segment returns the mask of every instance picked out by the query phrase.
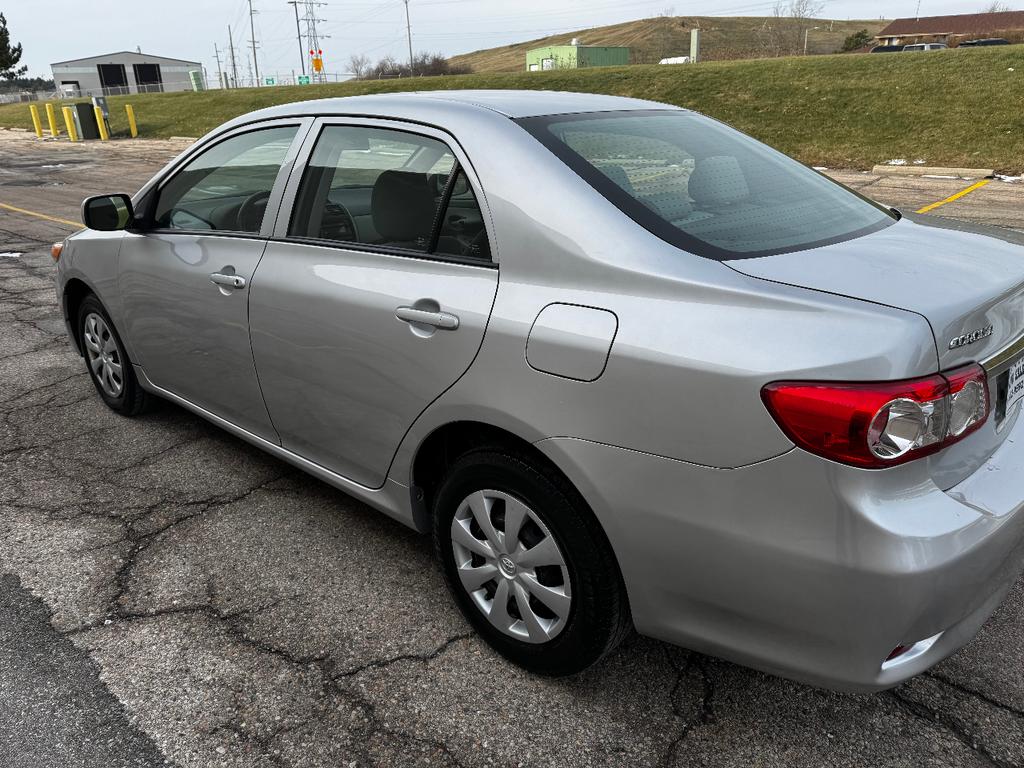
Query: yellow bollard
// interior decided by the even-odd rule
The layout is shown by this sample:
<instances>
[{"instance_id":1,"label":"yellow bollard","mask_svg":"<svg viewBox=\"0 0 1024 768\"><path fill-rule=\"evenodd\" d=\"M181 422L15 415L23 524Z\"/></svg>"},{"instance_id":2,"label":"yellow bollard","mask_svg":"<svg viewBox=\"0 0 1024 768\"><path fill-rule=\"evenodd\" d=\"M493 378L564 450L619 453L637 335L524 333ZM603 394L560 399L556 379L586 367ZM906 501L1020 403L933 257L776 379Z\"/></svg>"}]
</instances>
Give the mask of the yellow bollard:
<instances>
[{"instance_id":1,"label":"yellow bollard","mask_svg":"<svg viewBox=\"0 0 1024 768\"><path fill-rule=\"evenodd\" d=\"M137 137L138 133L137 125L135 115L133 108L130 104L126 104L125 106L130 132L130 136L133 138Z\"/></svg>"},{"instance_id":2,"label":"yellow bollard","mask_svg":"<svg viewBox=\"0 0 1024 768\"><path fill-rule=\"evenodd\" d=\"M97 106L94 110L97 122L101 140L105 141L109 140L109 134L103 112L101 108Z\"/></svg>"},{"instance_id":3,"label":"yellow bollard","mask_svg":"<svg viewBox=\"0 0 1024 768\"><path fill-rule=\"evenodd\" d=\"M45 106L51 136L55 138L59 136L59 132L54 107L51 102L47 102Z\"/></svg>"},{"instance_id":4,"label":"yellow bollard","mask_svg":"<svg viewBox=\"0 0 1024 768\"><path fill-rule=\"evenodd\" d=\"M38 138L43 138L43 131L39 111L37 105L33 104L30 107L30 112L35 132Z\"/></svg>"},{"instance_id":5,"label":"yellow bollard","mask_svg":"<svg viewBox=\"0 0 1024 768\"><path fill-rule=\"evenodd\" d=\"M73 109L66 106L62 108L62 112L70 141L74 142L78 141L77 131L75 127Z\"/></svg>"}]
</instances>

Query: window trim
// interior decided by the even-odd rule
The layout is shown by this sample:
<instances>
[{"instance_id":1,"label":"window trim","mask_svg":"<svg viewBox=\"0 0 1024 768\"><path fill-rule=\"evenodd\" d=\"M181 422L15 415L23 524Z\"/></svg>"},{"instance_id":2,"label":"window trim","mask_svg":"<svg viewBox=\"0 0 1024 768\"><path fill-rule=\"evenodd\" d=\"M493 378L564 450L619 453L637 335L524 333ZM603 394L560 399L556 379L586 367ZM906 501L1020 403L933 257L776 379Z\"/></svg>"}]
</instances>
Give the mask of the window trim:
<instances>
[{"instance_id":1,"label":"window trim","mask_svg":"<svg viewBox=\"0 0 1024 768\"><path fill-rule=\"evenodd\" d=\"M808 169L880 211L884 216L879 222L845 234L821 239L794 247L789 246L745 252L728 250L707 242L685 232L650 210L554 135L548 128L553 123L633 116L650 116L672 114L696 114L686 110L670 109L653 109L649 110L623 110L552 115L521 118L513 120L627 217L658 238L678 248L701 257L722 262L737 261L808 250L856 239L887 228L898 219L891 211L855 191L812 169ZM760 142L770 152L796 163L794 159ZM699 116L734 130L731 126L703 115Z\"/></svg>"},{"instance_id":2,"label":"window trim","mask_svg":"<svg viewBox=\"0 0 1024 768\"><path fill-rule=\"evenodd\" d=\"M306 133L297 156L294 161L284 191L273 231L269 238L272 242L296 243L343 250L413 258L497 269L499 262L494 236L493 219L478 177L463 149L454 135L438 127L396 119L353 116L321 116L316 118ZM409 134L442 142L455 159L446 192L457 169L463 171L476 199L487 235L490 249L490 258L486 260L477 258L445 255L390 246L288 235L288 231L303 176L316 145L325 129L330 126L376 128ZM437 226L442 214L440 205L435 218L435 228L440 232Z\"/></svg>"},{"instance_id":3,"label":"window trim","mask_svg":"<svg viewBox=\"0 0 1024 768\"><path fill-rule=\"evenodd\" d=\"M495 261L469 257L455 256L411 250L393 246L361 243L297 236L282 238L271 236L268 242L273 242L312 246L337 250L379 254L386 256L397 256L435 262L443 262L489 269L497 269L498 265Z\"/></svg>"},{"instance_id":4,"label":"window trim","mask_svg":"<svg viewBox=\"0 0 1024 768\"><path fill-rule=\"evenodd\" d=\"M172 162L157 179L140 193L136 211L141 210L143 215L134 222L131 231L141 234L178 235L268 240L273 233L288 178L314 120L314 118L281 118L242 125L214 136L195 145L188 151ZM222 143L241 135L264 130L296 126L296 132L281 164L271 190L263 220L259 231L254 233L235 230L183 229L153 226L153 215L163 189L198 157Z\"/></svg>"}]
</instances>

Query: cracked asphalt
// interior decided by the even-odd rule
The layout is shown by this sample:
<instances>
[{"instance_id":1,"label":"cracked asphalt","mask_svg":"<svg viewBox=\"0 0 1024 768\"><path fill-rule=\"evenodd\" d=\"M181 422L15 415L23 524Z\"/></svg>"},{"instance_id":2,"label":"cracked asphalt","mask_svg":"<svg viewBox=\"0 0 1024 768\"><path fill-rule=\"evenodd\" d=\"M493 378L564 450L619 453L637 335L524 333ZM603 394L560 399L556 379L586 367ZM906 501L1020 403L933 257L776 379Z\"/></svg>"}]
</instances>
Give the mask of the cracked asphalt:
<instances>
[{"instance_id":1,"label":"cracked asphalt","mask_svg":"<svg viewBox=\"0 0 1024 768\"><path fill-rule=\"evenodd\" d=\"M168 403L134 421L107 411L66 339L54 295L49 243L71 230L65 225L0 208L0 644L0 766L390 766L1024 766L1024 583L1018 586L971 644L929 673L886 693L860 697L817 690L634 635L599 668L567 681L535 678L505 663L472 635L448 597L426 539ZM83 195L136 188L180 148L161 142L70 146L0 135L0 203L74 220ZM1019 224L1024 190L1005 185L987 208L981 196L956 210L978 220ZM922 204L950 194L914 179L905 187L862 179L865 192L892 203L896 193Z\"/></svg>"}]
</instances>

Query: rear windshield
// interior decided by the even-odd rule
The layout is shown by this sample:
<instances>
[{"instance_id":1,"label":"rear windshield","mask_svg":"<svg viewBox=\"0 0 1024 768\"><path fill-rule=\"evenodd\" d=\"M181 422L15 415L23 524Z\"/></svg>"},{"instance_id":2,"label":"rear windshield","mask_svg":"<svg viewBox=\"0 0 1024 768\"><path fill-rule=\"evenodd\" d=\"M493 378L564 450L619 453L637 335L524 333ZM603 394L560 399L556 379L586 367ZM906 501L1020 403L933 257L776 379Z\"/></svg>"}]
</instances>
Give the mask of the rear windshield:
<instances>
[{"instance_id":1,"label":"rear windshield","mask_svg":"<svg viewBox=\"0 0 1024 768\"><path fill-rule=\"evenodd\" d=\"M521 119L519 123L627 215L664 240L699 255L720 260L756 257L812 248L858 237L888 226L896 217L885 209L782 154L717 121L688 112L658 110L575 114Z\"/></svg>"}]
</instances>

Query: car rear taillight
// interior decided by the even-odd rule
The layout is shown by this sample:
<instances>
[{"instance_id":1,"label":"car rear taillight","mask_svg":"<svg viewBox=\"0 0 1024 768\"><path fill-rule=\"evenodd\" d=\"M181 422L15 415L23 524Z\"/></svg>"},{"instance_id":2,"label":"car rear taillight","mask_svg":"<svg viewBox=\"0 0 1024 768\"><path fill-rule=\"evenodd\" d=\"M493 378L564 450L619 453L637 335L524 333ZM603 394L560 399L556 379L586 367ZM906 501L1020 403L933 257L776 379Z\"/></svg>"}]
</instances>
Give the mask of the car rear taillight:
<instances>
[{"instance_id":1,"label":"car rear taillight","mask_svg":"<svg viewBox=\"0 0 1024 768\"><path fill-rule=\"evenodd\" d=\"M785 433L796 445L825 458L863 468L882 468L907 462L933 453L965 437L983 425L989 413L987 378L982 366L972 364L951 372L908 381L876 383L780 382L763 387L762 397L768 410Z\"/></svg>"}]
</instances>

